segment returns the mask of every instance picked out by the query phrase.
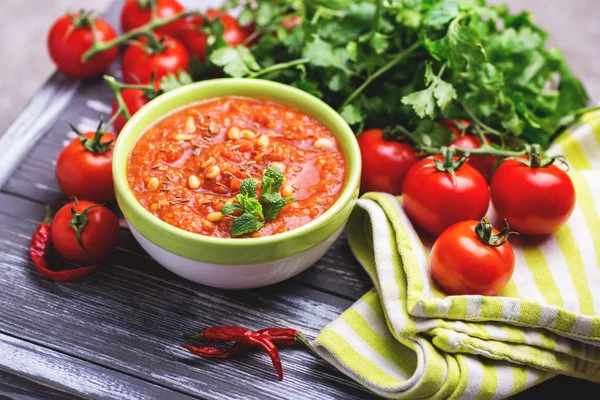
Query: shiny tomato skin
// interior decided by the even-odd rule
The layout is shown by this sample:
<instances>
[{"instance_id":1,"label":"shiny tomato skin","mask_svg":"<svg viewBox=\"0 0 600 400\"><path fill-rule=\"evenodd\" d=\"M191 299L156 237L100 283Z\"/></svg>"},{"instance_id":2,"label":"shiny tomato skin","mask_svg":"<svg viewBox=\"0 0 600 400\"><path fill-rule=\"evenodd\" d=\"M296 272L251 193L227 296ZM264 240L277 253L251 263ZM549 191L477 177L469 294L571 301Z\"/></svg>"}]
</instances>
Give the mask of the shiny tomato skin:
<instances>
[{"instance_id":1,"label":"shiny tomato skin","mask_svg":"<svg viewBox=\"0 0 600 400\"><path fill-rule=\"evenodd\" d=\"M120 229L119 221L115 214L106 207L90 201L80 200L76 206L74 200L61 208L53 218L51 229L51 239L56 250L65 258L71 261L83 264L94 264L109 256L117 246ZM68 225L72 218L71 209L74 205L74 210L80 213L89 207L94 206L87 214L89 220L81 232L81 241L85 250L82 249L77 241L75 229Z\"/></svg>"},{"instance_id":2,"label":"shiny tomato skin","mask_svg":"<svg viewBox=\"0 0 600 400\"><path fill-rule=\"evenodd\" d=\"M499 215L507 220L512 229L522 234L533 235L546 235L558 230L569 218L575 206L576 196L574 185L566 172L554 164L546 167L534 168L527 166L516 160L506 160L497 169L492 179L491 185L492 203Z\"/></svg>"},{"instance_id":3,"label":"shiny tomato skin","mask_svg":"<svg viewBox=\"0 0 600 400\"><path fill-rule=\"evenodd\" d=\"M462 221L451 226L442 233L435 242L430 255L430 267L433 278L439 287L449 295L493 295L499 292L508 282L513 274L515 262L514 252L509 242L497 247L493 247L481 241L474 230L479 221ZM498 230L494 229L492 234L498 234Z\"/></svg>"},{"instance_id":4,"label":"shiny tomato skin","mask_svg":"<svg viewBox=\"0 0 600 400\"><path fill-rule=\"evenodd\" d=\"M185 47L178 41L167 36L163 43L166 47L163 51L152 54L148 54L142 47L145 41L140 39L140 43L135 43L127 47L123 55L122 64L123 79L125 83L134 84L140 83L141 84L149 83L152 74L157 81L171 73L176 75L180 69L189 73L189 55Z\"/></svg>"},{"instance_id":5,"label":"shiny tomato skin","mask_svg":"<svg viewBox=\"0 0 600 400\"><path fill-rule=\"evenodd\" d=\"M127 0L124 4L121 13L121 26L124 33L146 24L151 21L151 7L145 9L141 8L137 0ZM185 11L184 7L177 0L157 0L156 5L156 9L157 17L164 19L173 17ZM170 24L156 29L155 32L161 35L177 35L183 26L182 20L178 20Z\"/></svg>"},{"instance_id":6,"label":"shiny tomato skin","mask_svg":"<svg viewBox=\"0 0 600 400\"><path fill-rule=\"evenodd\" d=\"M362 164L361 187L362 192L377 191L400 195L404 179L408 171L419 159L416 154L414 147L410 144L405 142L398 142L385 140L382 130L378 129L372 129L363 132L357 137L361 154Z\"/></svg>"},{"instance_id":7,"label":"shiny tomato skin","mask_svg":"<svg viewBox=\"0 0 600 400\"><path fill-rule=\"evenodd\" d=\"M212 22L219 16L220 20L224 27L223 39L231 46L236 46L241 44L253 33L254 29L253 25L245 26L240 26L236 18L227 13L223 13L219 10L213 9L208 9L205 14Z\"/></svg>"},{"instance_id":8,"label":"shiny tomato skin","mask_svg":"<svg viewBox=\"0 0 600 400\"><path fill-rule=\"evenodd\" d=\"M440 120L439 123L451 130L453 134L457 139L450 144L454 146L469 149L476 149L481 147L481 140L477 137L473 135L463 134L459 128L458 128L453 120L449 120ZM468 163L481 173L488 182L490 182L493 172L493 168L497 160L495 157L482 157L472 156L468 158ZM467 120L459 120L460 124L468 128L472 124ZM486 143L491 144L490 140L486 138Z\"/></svg>"},{"instance_id":9,"label":"shiny tomato skin","mask_svg":"<svg viewBox=\"0 0 600 400\"><path fill-rule=\"evenodd\" d=\"M185 26L181 29L176 38L185 46L189 53L190 57L196 57L201 63L205 62L207 43L207 39L205 33L200 30L204 24L203 19L199 16L192 16L185 19Z\"/></svg>"},{"instance_id":10,"label":"shiny tomato skin","mask_svg":"<svg viewBox=\"0 0 600 400\"><path fill-rule=\"evenodd\" d=\"M114 143L110 145L109 149L104 153L97 154L87 150L82 146L80 138L76 138L62 150L57 159L55 170L56 178L60 188L67 197L72 197L99 202L111 201L115 198L112 173L112 156ZM100 142L104 143L117 138L113 134L104 134ZM94 137L95 132L88 132L83 135L90 140Z\"/></svg>"},{"instance_id":11,"label":"shiny tomato skin","mask_svg":"<svg viewBox=\"0 0 600 400\"><path fill-rule=\"evenodd\" d=\"M139 89L125 89L121 91L121 95L129 112L131 117L149 101L145 96L143 91ZM113 128L116 134L119 134L122 129L127 121L123 115L119 115L113 124ZM112 107L111 115L115 114L118 108L117 100L113 100Z\"/></svg>"},{"instance_id":12,"label":"shiny tomato skin","mask_svg":"<svg viewBox=\"0 0 600 400\"><path fill-rule=\"evenodd\" d=\"M118 48L109 49L96 55L87 61L82 63L81 57L93 46L93 38L91 27L76 27L71 18L77 18L80 13L73 13L61 17L54 23L49 32L47 40L48 51L54 63L60 71L75 79L86 79L100 76L107 71L118 55ZM116 32L108 22L101 18L94 18L96 29L96 36L99 42L107 42L117 37Z\"/></svg>"},{"instance_id":13,"label":"shiny tomato skin","mask_svg":"<svg viewBox=\"0 0 600 400\"><path fill-rule=\"evenodd\" d=\"M495 157L489 157L469 156L467 163L480 172L487 182L490 182L493 174L493 169L497 160ZM467 149L476 149L481 147L481 140L475 136L471 135L463 135L457 137L459 138L450 144ZM490 144L490 140L486 138L486 141Z\"/></svg>"},{"instance_id":14,"label":"shiny tomato skin","mask_svg":"<svg viewBox=\"0 0 600 400\"><path fill-rule=\"evenodd\" d=\"M466 162L455 171L456 183L450 173L437 171L433 164L432 156L415 163L408 172L404 180L402 191L403 205L407 214L414 223L428 233L436 236L455 223L467 220L480 220L485 214L490 204L490 193L487 183L481 174ZM442 161L442 156L436 154L435 158Z\"/></svg>"}]
</instances>

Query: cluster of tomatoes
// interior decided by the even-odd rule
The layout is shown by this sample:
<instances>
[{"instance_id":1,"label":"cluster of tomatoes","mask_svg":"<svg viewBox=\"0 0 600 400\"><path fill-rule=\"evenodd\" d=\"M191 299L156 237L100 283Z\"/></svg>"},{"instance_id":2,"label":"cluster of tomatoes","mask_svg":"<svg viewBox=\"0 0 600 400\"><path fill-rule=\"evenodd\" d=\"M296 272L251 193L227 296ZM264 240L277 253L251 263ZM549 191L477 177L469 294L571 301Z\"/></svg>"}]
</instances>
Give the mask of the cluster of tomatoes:
<instances>
[{"instance_id":1,"label":"cluster of tomatoes","mask_svg":"<svg viewBox=\"0 0 600 400\"><path fill-rule=\"evenodd\" d=\"M41 224L51 231L48 235L36 234L32 241L32 249L47 248L50 243L65 259L87 265L94 264L108 257L117 246L120 228L117 216L102 203L114 200L112 169L112 152L117 136L107 132L101 123L96 132L79 133L75 128L78 137L62 150L57 160L55 170L57 182L65 195L73 200L60 209L49 224ZM195 57L204 62L207 40L202 28L204 19L198 15L193 15L160 27L149 35L143 35L137 38L125 48L122 59L122 72L125 83L141 85L159 81L163 76L189 70L190 57ZM109 42L118 37L116 31L106 20L84 12L63 15L52 26L48 35L48 47L50 56L60 71L73 78L80 79L92 78L104 74L118 56L118 47L112 47L101 51L87 60L83 59L84 54L97 45ZM129 0L124 3L121 14L121 27L123 32L128 32L148 24L152 19L151 3ZM242 44L252 32L251 27L241 27L233 17L216 10L209 10L204 14L210 21L219 18L224 28L224 39L232 46ZM128 88L121 91L121 95L130 116L136 112L158 93L158 88L154 91ZM175 0L157 0L155 10L155 18L167 19L184 12L184 7ZM45 256L34 257L38 270L51 279L62 280L83 276L84 269L54 272L44 268ZM125 124L125 118L120 114L112 124L117 135ZM119 110L116 100L113 104L113 115Z\"/></svg>"},{"instance_id":2,"label":"cluster of tomatoes","mask_svg":"<svg viewBox=\"0 0 600 400\"><path fill-rule=\"evenodd\" d=\"M535 152L500 162L494 157L471 157L465 160L451 154L432 156L420 159L411 143L386 141L381 130L368 130L359 135L358 140L362 155L363 171L361 187L363 191L380 191L402 196L404 210L414 224L424 232L437 237L431 256L431 272L438 285L449 294L495 294L509 281L514 269L514 254L507 239L508 229L499 232L483 221L491 202L498 216L502 218L519 234L539 236L552 233L566 223L575 206L575 188L568 174L549 159ZM466 149L481 148L480 138L462 133L452 121L440 121L452 130L456 138L452 145ZM461 125L468 126L468 121L461 121Z\"/></svg>"}]
</instances>

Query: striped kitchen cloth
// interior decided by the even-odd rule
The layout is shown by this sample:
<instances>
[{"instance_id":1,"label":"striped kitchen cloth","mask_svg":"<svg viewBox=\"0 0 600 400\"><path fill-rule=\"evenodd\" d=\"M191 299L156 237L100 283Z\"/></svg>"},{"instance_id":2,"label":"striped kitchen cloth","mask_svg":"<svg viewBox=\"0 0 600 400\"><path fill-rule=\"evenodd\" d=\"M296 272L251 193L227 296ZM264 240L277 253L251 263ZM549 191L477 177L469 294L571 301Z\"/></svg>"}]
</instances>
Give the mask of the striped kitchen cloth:
<instances>
[{"instance_id":1,"label":"striped kitchen cloth","mask_svg":"<svg viewBox=\"0 0 600 400\"><path fill-rule=\"evenodd\" d=\"M372 279L374 288L320 332L314 343L317 352L343 372L372 391L385 397L402 399L449 398L482 399L505 398L558 374L564 374L600 383L600 113L585 115L581 123L558 138L548 153L565 155L572 167L570 175L576 187L577 204L569 222L553 235L541 238L510 237L517 261L511 282L496 296L445 296L434 284L428 271L428 249L431 243L424 243L412 227L397 198L381 193L368 193L360 199L348 222L348 239L353 252Z\"/></svg>"}]
</instances>

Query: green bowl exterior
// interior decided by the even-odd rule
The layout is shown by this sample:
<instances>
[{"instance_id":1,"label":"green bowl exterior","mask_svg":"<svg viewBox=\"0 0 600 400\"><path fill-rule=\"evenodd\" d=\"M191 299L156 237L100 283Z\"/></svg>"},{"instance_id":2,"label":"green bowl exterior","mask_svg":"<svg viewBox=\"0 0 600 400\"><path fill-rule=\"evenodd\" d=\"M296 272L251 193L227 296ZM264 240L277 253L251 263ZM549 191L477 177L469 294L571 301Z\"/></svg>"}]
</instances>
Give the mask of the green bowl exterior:
<instances>
[{"instance_id":1,"label":"green bowl exterior","mask_svg":"<svg viewBox=\"0 0 600 400\"><path fill-rule=\"evenodd\" d=\"M244 265L270 262L298 254L325 240L346 222L358 196L361 164L360 152L354 133L341 116L325 103L312 95L290 86L265 80L232 78L208 80L184 86L161 95L151 101L134 115L123 128L115 144L112 167L117 201L127 221L149 240L164 249L190 259L216 264ZM138 138L152 125L164 116L177 109L205 100L227 96L237 96L269 100L301 110L313 116L326 126L339 140L346 158L348 168L345 185L340 197L329 210L306 225L276 235L257 238L216 238L189 232L173 226L154 216L139 203L129 186L127 176L127 163L132 149Z\"/></svg>"}]
</instances>

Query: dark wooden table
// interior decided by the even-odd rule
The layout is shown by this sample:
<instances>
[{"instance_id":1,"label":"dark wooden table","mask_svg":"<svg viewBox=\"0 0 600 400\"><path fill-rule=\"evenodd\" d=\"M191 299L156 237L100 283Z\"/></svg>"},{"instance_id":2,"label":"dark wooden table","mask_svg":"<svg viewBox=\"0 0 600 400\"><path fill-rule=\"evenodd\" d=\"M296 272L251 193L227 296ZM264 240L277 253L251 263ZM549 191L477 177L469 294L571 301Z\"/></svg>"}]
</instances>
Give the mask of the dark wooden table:
<instances>
[{"instance_id":1,"label":"dark wooden table","mask_svg":"<svg viewBox=\"0 0 600 400\"><path fill-rule=\"evenodd\" d=\"M344 237L315 265L299 276L280 284L256 290L224 291L192 283L170 273L145 254L124 226L118 250L101 268L85 279L70 283L50 283L35 272L28 255L28 245L32 232L43 217L45 203L57 208L66 202L54 178L54 161L62 148L71 138L66 121L74 122L82 130L93 129L100 114L108 115L111 94L102 80L78 83L56 73L44 86L0 140L0 338L0 399L69 399L73 398L114 399L207 399L230 398L257 399L366 399L374 396L327 364L302 351L282 350L286 380L277 381L267 356L260 353L245 354L225 362L194 358L179 347L181 333L210 325L236 324L258 329L267 326L291 326L314 338L320 329L339 315L372 286L367 276L353 258ZM560 377L520 394L518 398L555 398L559 394L590 389L597 394L599 387L576 379ZM119 1L106 12L108 20L117 22ZM119 76L116 66L110 73Z\"/></svg>"}]
</instances>

